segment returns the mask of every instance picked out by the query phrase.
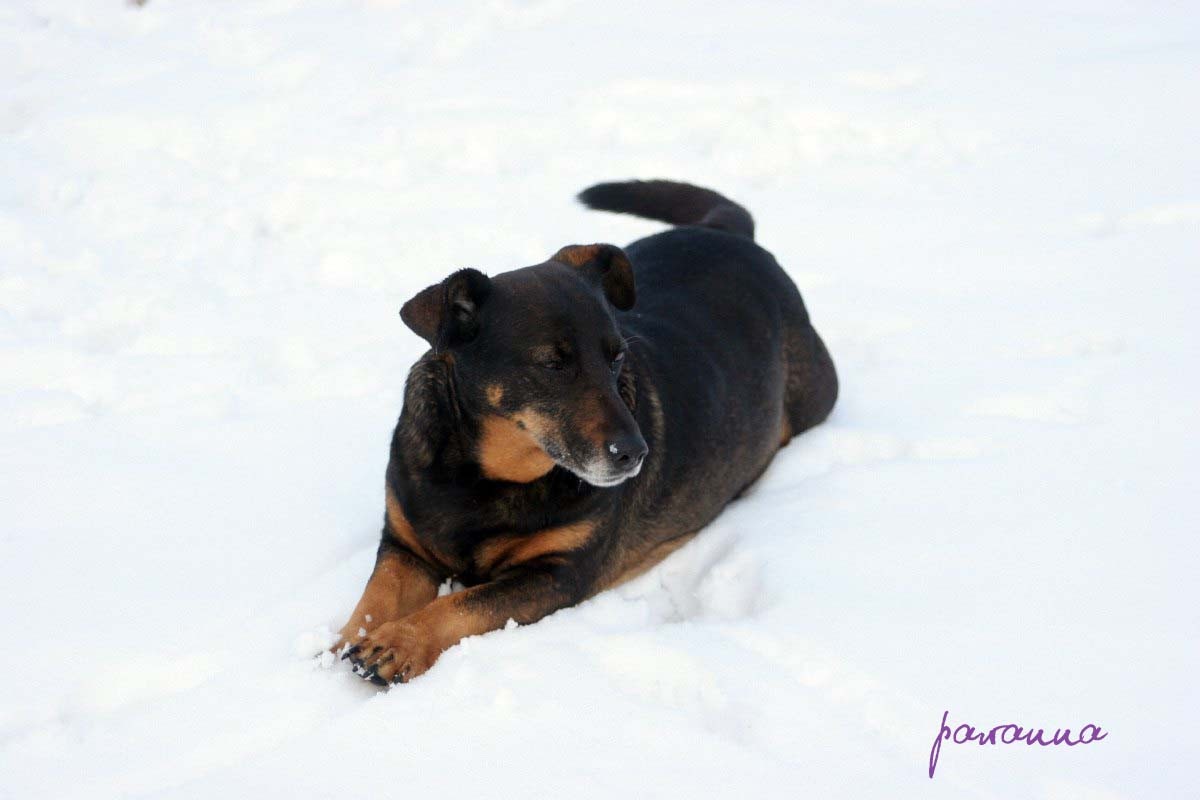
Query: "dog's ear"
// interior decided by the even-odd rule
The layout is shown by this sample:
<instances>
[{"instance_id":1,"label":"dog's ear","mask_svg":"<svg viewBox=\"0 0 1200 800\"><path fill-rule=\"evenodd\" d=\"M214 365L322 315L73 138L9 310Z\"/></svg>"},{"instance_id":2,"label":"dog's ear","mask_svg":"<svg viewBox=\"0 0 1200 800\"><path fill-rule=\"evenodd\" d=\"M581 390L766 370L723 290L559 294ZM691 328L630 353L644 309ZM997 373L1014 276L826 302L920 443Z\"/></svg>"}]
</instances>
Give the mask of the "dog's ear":
<instances>
[{"instance_id":1,"label":"dog's ear","mask_svg":"<svg viewBox=\"0 0 1200 800\"><path fill-rule=\"evenodd\" d=\"M438 284L428 287L405 303L400 312L401 318L408 327L428 342L436 351L468 342L478 333L479 311L491 290L490 280L478 270L468 268L457 271Z\"/></svg>"},{"instance_id":2,"label":"dog's ear","mask_svg":"<svg viewBox=\"0 0 1200 800\"><path fill-rule=\"evenodd\" d=\"M636 297L633 269L625 253L619 248L610 244L591 244L587 245L571 245L562 248L550 259L577 268L601 286L610 303L619 310L628 310L633 307Z\"/></svg>"}]
</instances>

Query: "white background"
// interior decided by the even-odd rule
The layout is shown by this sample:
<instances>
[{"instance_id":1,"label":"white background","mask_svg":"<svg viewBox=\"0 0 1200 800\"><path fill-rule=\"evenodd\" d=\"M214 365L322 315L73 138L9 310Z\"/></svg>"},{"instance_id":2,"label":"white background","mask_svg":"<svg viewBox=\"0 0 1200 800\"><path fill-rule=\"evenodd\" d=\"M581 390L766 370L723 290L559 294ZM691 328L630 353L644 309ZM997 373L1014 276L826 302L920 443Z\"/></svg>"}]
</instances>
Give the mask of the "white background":
<instances>
[{"instance_id":1,"label":"white background","mask_svg":"<svg viewBox=\"0 0 1200 800\"><path fill-rule=\"evenodd\" d=\"M0 626L0 798L215 797L540 797L1159 798L1193 795L1197 657L1197 300L1200 287L1200 14L1194 4L869 2L853 4L599 2L171 2L11 0L0 7ZM383 693L308 656L352 608L371 565L383 507L383 471L406 370L423 348L396 315L411 294L463 265L493 272L540 261L568 242L628 241L661 226L580 209L571 196L595 180L663 176L710 185L744 203L758 219L758 238L795 277L842 373L842 397L830 422L789 445L752 494L644 580L527 627L468 640L417 682ZM1086 747L944 745L935 780L925 770L943 710L955 724L1104 727L1109 739Z\"/></svg>"}]
</instances>

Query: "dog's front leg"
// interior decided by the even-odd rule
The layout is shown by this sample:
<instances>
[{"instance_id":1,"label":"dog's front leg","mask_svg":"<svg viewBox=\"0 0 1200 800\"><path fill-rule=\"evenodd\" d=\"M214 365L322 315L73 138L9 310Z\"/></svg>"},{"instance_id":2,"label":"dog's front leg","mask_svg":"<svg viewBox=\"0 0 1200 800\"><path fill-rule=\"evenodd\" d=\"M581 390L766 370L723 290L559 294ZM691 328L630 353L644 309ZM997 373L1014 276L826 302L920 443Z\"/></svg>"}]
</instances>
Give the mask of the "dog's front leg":
<instances>
[{"instance_id":1,"label":"dog's front leg","mask_svg":"<svg viewBox=\"0 0 1200 800\"><path fill-rule=\"evenodd\" d=\"M438 583L431 570L421 565L419 559L406 548L385 536L378 549L376 563L362 596L348 621L341 629L339 639L332 649L336 652L345 645L360 639L364 632L373 630L386 623L400 619L427 605L437 597Z\"/></svg>"},{"instance_id":2,"label":"dog's front leg","mask_svg":"<svg viewBox=\"0 0 1200 800\"><path fill-rule=\"evenodd\" d=\"M418 611L400 620L382 625L357 642L346 655L374 682L405 682L429 669L442 652L466 637L501 628L511 619L523 624L532 623L559 609L579 601L583 595L582 581L576 568L560 557L527 562L512 568L492 581L436 600Z\"/></svg>"}]
</instances>

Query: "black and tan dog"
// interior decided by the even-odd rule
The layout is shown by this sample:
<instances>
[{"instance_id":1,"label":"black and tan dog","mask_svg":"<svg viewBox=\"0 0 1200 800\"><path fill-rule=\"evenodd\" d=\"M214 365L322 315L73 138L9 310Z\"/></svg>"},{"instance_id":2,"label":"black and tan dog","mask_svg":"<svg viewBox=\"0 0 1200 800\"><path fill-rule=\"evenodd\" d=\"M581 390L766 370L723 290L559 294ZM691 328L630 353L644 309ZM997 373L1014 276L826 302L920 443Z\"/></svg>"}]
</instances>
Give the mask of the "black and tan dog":
<instances>
[{"instance_id":1,"label":"black and tan dog","mask_svg":"<svg viewBox=\"0 0 1200 800\"><path fill-rule=\"evenodd\" d=\"M837 396L837 378L829 354L810 322L800 293L770 253L753 243L753 221L745 209L712 191L676 182L600 183L579 196L591 208L635 214L680 226L619 248L606 244L565 246L544 263L489 277L473 269L462 269L411 299L400 312L404 322L432 346L411 370L387 468L385 525L373 574L336 647L375 683L404 682L426 671L444 650L466 637L503 627L510 618L528 624L649 569L703 527L763 472L781 445L828 416ZM470 588L439 598L439 584L451 575Z\"/></svg>"}]
</instances>

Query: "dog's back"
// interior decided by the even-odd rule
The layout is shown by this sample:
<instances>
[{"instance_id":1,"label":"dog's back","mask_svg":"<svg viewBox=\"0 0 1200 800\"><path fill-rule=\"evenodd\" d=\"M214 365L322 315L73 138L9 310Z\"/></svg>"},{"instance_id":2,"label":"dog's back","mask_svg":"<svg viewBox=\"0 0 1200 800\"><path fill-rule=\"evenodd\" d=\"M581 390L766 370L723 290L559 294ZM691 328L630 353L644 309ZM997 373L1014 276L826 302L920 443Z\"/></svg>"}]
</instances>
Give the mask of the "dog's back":
<instances>
[{"instance_id":1,"label":"dog's back","mask_svg":"<svg viewBox=\"0 0 1200 800\"><path fill-rule=\"evenodd\" d=\"M690 532L708 523L732 499L760 475L782 443L827 417L837 397L837 377L826 348L813 328L799 291L771 254L753 242L754 223L746 209L712 190L666 181L598 184L579 196L589 207L663 220L679 226L633 243L625 248L635 271L638 299L634 309L617 315L633 354L654 387L664 414L663 440L650 445L658 448L658 475L642 488L648 497L637 506L653 509L651 524Z\"/></svg>"}]
</instances>

